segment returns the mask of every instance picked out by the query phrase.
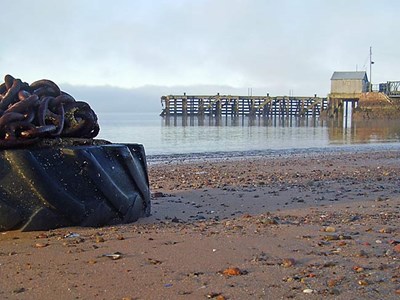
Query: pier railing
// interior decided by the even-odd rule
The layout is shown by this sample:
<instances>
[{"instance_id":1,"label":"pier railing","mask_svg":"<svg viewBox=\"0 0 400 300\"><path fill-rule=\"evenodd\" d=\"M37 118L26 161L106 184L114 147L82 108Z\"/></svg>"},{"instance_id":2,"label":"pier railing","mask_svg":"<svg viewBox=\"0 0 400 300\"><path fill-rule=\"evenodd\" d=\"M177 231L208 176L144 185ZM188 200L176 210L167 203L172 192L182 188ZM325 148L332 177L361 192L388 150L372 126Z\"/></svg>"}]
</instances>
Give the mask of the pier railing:
<instances>
[{"instance_id":1,"label":"pier railing","mask_svg":"<svg viewBox=\"0 0 400 300\"><path fill-rule=\"evenodd\" d=\"M328 103L327 98L322 98L315 95L311 97L281 96L253 96L215 95L184 95L170 95L161 97L161 102L163 109L160 116L177 115L210 115L214 116L225 115L239 116L237 115L260 116L318 116L321 112L327 108Z\"/></svg>"}]
</instances>

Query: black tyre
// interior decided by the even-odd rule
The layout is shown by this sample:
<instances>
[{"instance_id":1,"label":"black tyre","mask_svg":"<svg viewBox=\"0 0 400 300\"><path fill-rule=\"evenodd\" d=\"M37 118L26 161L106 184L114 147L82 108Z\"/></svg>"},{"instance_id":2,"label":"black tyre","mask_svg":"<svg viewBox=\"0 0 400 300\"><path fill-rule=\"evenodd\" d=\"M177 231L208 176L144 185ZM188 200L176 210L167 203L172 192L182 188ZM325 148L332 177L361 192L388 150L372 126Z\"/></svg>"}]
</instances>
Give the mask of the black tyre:
<instances>
[{"instance_id":1,"label":"black tyre","mask_svg":"<svg viewBox=\"0 0 400 300\"><path fill-rule=\"evenodd\" d=\"M145 152L142 145L134 144L109 144L97 146L56 147L48 148L6 150L0 151L0 231L19 229L23 231L44 230L67 226L88 226L93 227L134 222L140 217L150 216L150 193Z\"/></svg>"}]
</instances>

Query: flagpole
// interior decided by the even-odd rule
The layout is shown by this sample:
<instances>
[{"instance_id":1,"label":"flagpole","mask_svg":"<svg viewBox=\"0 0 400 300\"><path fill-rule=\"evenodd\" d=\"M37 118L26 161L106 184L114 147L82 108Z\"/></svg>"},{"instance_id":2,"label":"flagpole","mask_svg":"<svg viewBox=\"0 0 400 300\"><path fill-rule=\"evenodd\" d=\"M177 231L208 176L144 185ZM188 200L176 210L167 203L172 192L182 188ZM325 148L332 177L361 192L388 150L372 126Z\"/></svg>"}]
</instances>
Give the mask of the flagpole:
<instances>
[{"instance_id":1,"label":"flagpole","mask_svg":"<svg viewBox=\"0 0 400 300\"><path fill-rule=\"evenodd\" d=\"M372 93L372 64L374 64L374 62L372 60L372 48L370 45L370 90Z\"/></svg>"}]
</instances>

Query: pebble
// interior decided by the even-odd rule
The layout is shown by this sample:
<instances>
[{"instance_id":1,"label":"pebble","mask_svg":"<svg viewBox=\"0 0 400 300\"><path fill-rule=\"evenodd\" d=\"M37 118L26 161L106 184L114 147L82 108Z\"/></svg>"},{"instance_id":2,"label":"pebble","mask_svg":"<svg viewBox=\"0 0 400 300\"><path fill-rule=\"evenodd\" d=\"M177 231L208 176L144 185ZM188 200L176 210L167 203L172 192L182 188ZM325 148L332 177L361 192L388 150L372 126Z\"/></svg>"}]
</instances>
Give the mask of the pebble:
<instances>
[{"instance_id":1,"label":"pebble","mask_svg":"<svg viewBox=\"0 0 400 300\"><path fill-rule=\"evenodd\" d=\"M37 243L33 246L36 248L44 248L48 246L50 245L47 243Z\"/></svg>"},{"instance_id":2,"label":"pebble","mask_svg":"<svg viewBox=\"0 0 400 300\"><path fill-rule=\"evenodd\" d=\"M308 289L304 289L303 292L303 293L308 294L310 294L314 292L314 290L307 288Z\"/></svg>"},{"instance_id":3,"label":"pebble","mask_svg":"<svg viewBox=\"0 0 400 300\"><path fill-rule=\"evenodd\" d=\"M356 254L356 257L366 257L364 258L368 257L368 256L367 252L363 250L359 250Z\"/></svg>"},{"instance_id":4,"label":"pebble","mask_svg":"<svg viewBox=\"0 0 400 300\"><path fill-rule=\"evenodd\" d=\"M225 269L222 273L224 274L222 275L231 276L235 276L242 275L244 272L238 268L236 267L232 267L234 268L229 268Z\"/></svg>"},{"instance_id":5,"label":"pebble","mask_svg":"<svg viewBox=\"0 0 400 300\"><path fill-rule=\"evenodd\" d=\"M339 282L335 279L328 279L327 284L328 287L335 287L338 283Z\"/></svg>"},{"instance_id":6,"label":"pebble","mask_svg":"<svg viewBox=\"0 0 400 300\"><path fill-rule=\"evenodd\" d=\"M359 285L364 286L368 286L369 284L370 283L366 280L359 280L358 283Z\"/></svg>"},{"instance_id":7,"label":"pebble","mask_svg":"<svg viewBox=\"0 0 400 300\"><path fill-rule=\"evenodd\" d=\"M339 240L339 236L337 235L327 235L323 237L323 240L328 241L330 241Z\"/></svg>"},{"instance_id":8,"label":"pebble","mask_svg":"<svg viewBox=\"0 0 400 300\"><path fill-rule=\"evenodd\" d=\"M103 237L102 236L98 236L97 234L96 239L96 243L101 243L105 241Z\"/></svg>"},{"instance_id":9,"label":"pebble","mask_svg":"<svg viewBox=\"0 0 400 300\"><path fill-rule=\"evenodd\" d=\"M294 266L296 263L295 259L291 258L286 258L285 260L284 258L281 265L286 268L288 268Z\"/></svg>"},{"instance_id":10,"label":"pebble","mask_svg":"<svg viewBox=\"0 0 400 300\"><path fill-rule=\"evenodd\" d=\"M353 269L355 272L359 273L364 271L364 268L359 266L354 266Z\"/></svg>"},{"instance_id":11,"label":"pebble","mask_svg":"<svg viewBox=\"0 0 400 300\"><path fill-rule=\"evenodd\" d=\"M329 294L334 295L339 295L340 294L339 290L335 288L332 288L329 290Z\"/></svg>"},{"instance_id":12,"label":"pebble","mask_svg":"<svg viewBox=\"0 0 400 300\"><path fill-rule=\"evenodd\" d=\"M327 232L332 232L330 233L336 232L336 231L335 227L329 226L327 227L325 227L324 231Z\"/></svg>"}]
</instances>

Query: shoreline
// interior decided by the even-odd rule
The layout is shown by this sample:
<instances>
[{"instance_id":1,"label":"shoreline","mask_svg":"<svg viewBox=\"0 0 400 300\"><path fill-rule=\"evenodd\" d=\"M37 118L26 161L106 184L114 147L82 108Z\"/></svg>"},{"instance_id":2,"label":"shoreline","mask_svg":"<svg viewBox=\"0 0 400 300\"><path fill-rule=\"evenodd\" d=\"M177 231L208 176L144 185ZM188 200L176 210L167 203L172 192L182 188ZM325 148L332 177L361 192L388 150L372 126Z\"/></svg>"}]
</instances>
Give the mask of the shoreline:
<instances>
[{"instance_id":1,"label":"shoreline","mask_svg":"<svg viewBox=\"0 0 400 300\"><path fill-rule=\"evenodd\" d=\"M362 299L398 299L400 292L400 232L399 228L400 192L400 149L357 151L352 152L338 151L280 156L262 156L217 159L174 160L148 165L152 197L152 215L132 224L98 228L63 228L49 231L23 233L16 231L0 234L0 296L4 299L53 299L56 293L60 299L220 299Z\"/></svg>"},{"instance_id":2,"label":"shoreline","mask_svg":"<svg viewBox=\"0 0 400 300\"><path fill-rule=\"evenodd\" d=\"M331 145L327 147L292 148L261 150L237 151L202 152L185 153L155 154L147 155L147 162L148 166L166 163L174 163L204 161L214 161L230 159L242 159L262 157L268 157L272 158L277 157L289 157L295 155L313 155L335 153L341 152L346 153L371 152L376 151L390 151L400 149L400 142L388 142L386 143L372 143L343 145Z\"/></svg>"}]
</instances>

